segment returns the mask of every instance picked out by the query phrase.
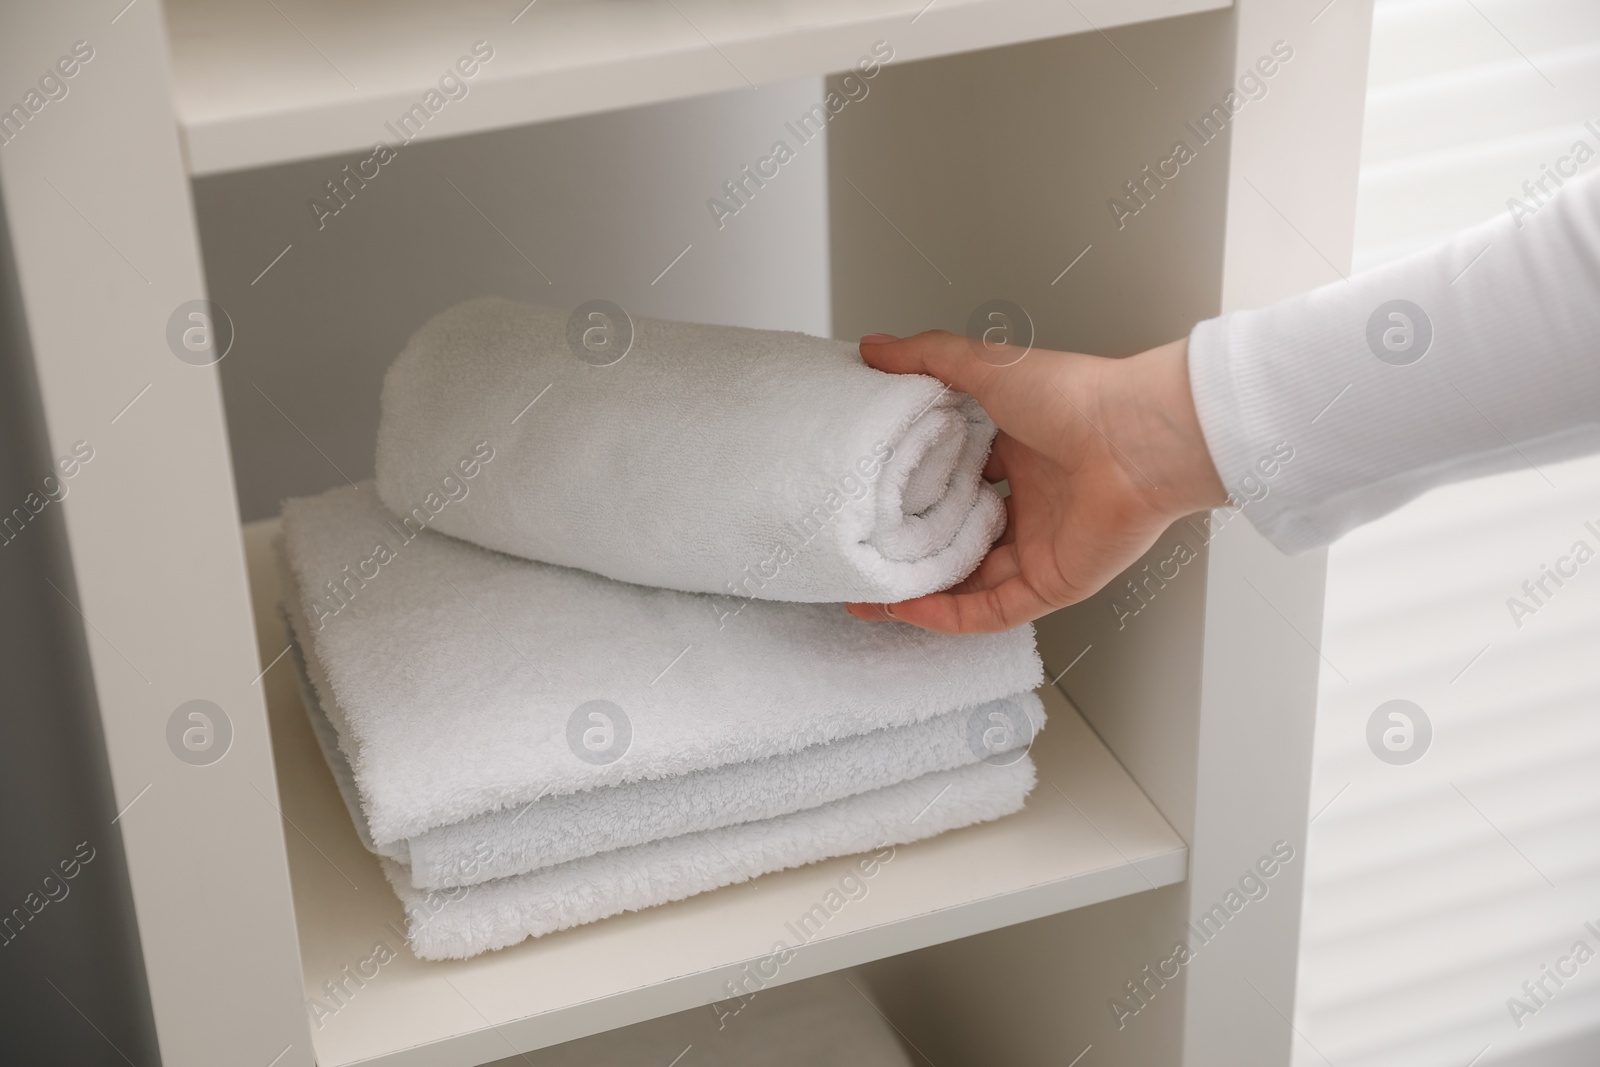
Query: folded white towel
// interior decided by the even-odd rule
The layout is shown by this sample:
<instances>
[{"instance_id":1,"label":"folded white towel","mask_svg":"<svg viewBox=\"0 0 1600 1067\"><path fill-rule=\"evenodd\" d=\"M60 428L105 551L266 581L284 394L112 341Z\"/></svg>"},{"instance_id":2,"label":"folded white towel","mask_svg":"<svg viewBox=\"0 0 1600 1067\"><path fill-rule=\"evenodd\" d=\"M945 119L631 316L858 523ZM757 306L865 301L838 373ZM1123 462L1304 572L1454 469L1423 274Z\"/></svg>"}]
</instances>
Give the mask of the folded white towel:
<instances>
[{"instance_id":1,"label":"folded white towel","mask_svg":"<svg viewBox=\"0 0 1600 1067\"><path fill-rule=\"evenodd\" d=\"M852 344L789 333L616 317L574 322L562 311L479 298L442 312L418 331L390 369L383 385L376 465L379 497L393 510L439 530L502 551L657 587L732 596L731 610L747 599L895 602L949 587L972 572L1005 526L1003 503L981 474L996 429L975 401L925 376L889 375L867 367ZM580 337L610 339L609 359L631 340L620 361L597 367ZM483 477L467 503L462 472Z\"/></svg>"},{"instance_id":2,"label":"folded white towel","mask_svg":"<svg viewBox=\"0 0 1600 1067\"><path fill-rule=\"evenodd\" d=\"M409 862L409 843L404 840L379 845L372 840L368 820L361 806L360 795L350 764L337 731L324 708L321 692L327 692L325 681L319 686L312 683L313 670L298 640L291 636L289 648L301 701L314 735L362 845L370 852L405 863ZM288 611L282 610L286 632L293 633Z\"/></svg>"},{"instance_id":3,"label":"folded white towel","mask_svg":"<svg viewBox=\"0 0 1600 1067\"><path fill-rule=\"evenodd\" d=\"M350 758L374 843L381 848L437 827L549 797L756 760L887 727L904 726L1036 688L1043 678L1031 627L989 635L941 636L896 623L872 624L853 619L835 605L753 603L733 619L718 615L715 597L642 588L574 570L511 558L427 531L413 534L382 508L369 484L286 503L283 518L284 594L296 634L327 676L324 705Z\"/></svg>"},{"instance_id":4,"label":"folded white towel","mask_svg":"<svg viewBox=\"0 0 1600 1067\"><path fill-rule=\"evenodd\" d=\"M851 853L901 844L1019 811L1036 778L1030 758L1020 750L995 748L995 763L980 762L931 773L794 812L655 839L492 880L476 877L499 863L501 844L480 837L458 856L454 874L466 876L458 885L423 887L405 858L406 846L374 846L351 769L312 683L301 673L302 698L316 737L363 846L383 857L383 870L408 911L411 945L420 958L462 958L571 926L675 900L774 871ZM1043 722L1042 706L1034 694L1025 706ZM572 795L574 799L629 789L621 786ZM847 739L822 748L847 748L866 741ZM779 764L781 757L759 761L755 765ZM669 788L693 776L662 782Z\"/></svg>"},{"instance_id":5,"label":"folded white towel","mask_svg":"<svg viewBox=\"0 0 1600 1067\"><path fill-rule=\"evenodd\" d=\"M1009 762L1019 758L1045 723L1044 707L1035 693L1023 693L907 726L890 727L785 754L664 779L646 780L540 799L516 810L506 809L440 827L380 849L368 839L354 783L318 691L329 688L314 659L308 663L296 643L292 656L308 717L367 848L408 864L412 886L422 889L450 888L510 876L617 848L789 813L983 759Z\"/></svg>"},{"instance_id":6,"label":"folded white towel","mask_svg":"<svg viewBox=\"0 0 1600 1067\"><path fill-rule=\"evenodd\" d=\"M421 959L464 958L573 926L674 901L776 871L831 858L878 850L857 864L892 862L892 848L975 823L993 820L1020 810L1037 777L1031 758L1003 766L980 763L933 774L791 814L611 851L525 874L471 886L429 891L414 889L402 864L382 859L384 871L407 910L410 946ZM792 949L819 932L823 921L846 903L836 889L837 906L826 899L816 902L825 915L808 914L820 929L792 935L785 928L779 935ZM856 865L849 866L855 885L865 885Z\"/></svg>"},{"instance_id":7,"label":"folded white towel","mask_svg":"<svg viewBox=\"0 0 1600 1067\"><path fill-rule=\"evenodd\" d=\"M302 698L320 746L362 844L382 857L383 870L407 911L411 947L423 959L464 958L558 930L665 903L776 871L853 853L879 850L879 858L861 861L868 864L882 862L882 850L962 827L1020 811L1037 778L1029 756L997 751L997 759L928 774L788 814L664 838L603 852L516 875L444 888L419 888L405 860L406 844L375 846L349 762L314 688L302 674ZM497 861L496 845L475 845L455 873L469 876ZM816 932L803 922L794 945ZM861 739L848 739L833 747L856 745Z\"/></svg>"},{"instance_id":8,"label":"folded white towel","mask_svg":"<svg viewBox=\"0 0 1600 1067\"><path fill-rule=\"evenodd\" d=\"M614 849L791 813L931 773L975 763L984 756L979 737L997 721L1006 740L995 748L993 759L1017 760L1044 722L1043 706L1035 694L1025 693L907 726L886 728L781 755L669 778L635 782L542 799L521 810L504 810L431 830L408 841L412 885L424 889L468 885L525 872Z\"/></svg>"}]
</instances>

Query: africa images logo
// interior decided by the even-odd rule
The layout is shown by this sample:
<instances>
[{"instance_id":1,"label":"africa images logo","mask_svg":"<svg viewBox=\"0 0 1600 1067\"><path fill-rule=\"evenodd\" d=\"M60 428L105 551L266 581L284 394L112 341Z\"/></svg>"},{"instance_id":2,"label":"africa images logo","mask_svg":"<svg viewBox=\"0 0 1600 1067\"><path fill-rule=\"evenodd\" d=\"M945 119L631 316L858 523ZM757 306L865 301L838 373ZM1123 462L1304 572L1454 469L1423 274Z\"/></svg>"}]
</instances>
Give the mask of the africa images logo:
<instances>
[{"instance_id":1,"label":"africa images logo","mask_svg":"<svg viewBox=\"0 0 1600 1067\"><path fill-rule=\"evenodd\" d=\"M1422 758L1430 747L1433 734L1431 720L1420 706L1409 700L1395 699L1379 705L1370 715L1366 725L1366 737L1369 749L1383 762L1393 765L1408 765Z\"/></svg>"}]
</instances>

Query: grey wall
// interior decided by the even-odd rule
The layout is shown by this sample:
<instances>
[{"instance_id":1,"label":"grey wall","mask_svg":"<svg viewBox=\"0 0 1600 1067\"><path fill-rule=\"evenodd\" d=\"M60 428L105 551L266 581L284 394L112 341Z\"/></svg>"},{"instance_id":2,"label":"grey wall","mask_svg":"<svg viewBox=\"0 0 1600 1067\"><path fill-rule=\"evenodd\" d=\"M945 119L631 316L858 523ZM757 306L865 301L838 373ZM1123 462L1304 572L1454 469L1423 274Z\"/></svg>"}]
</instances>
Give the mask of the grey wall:
<instances>
[{"instance_id":1,"label":"grey wall","mask_svg":"<svg viewBox=\"0 0 1600 1067\"><path fill-rule=\"evenodd\" d=\"M705 202L786 134L783 123L822 99L821 79L802 80L640 109L405 147L322 226L307 202L361 155L205 178L194 185L209 291L235 321L236 343L220 366L243 520L275 515L282 499L371 476L381 376L413 331L435 312L468 297L491 294L572 308L594 297L612 299L634 314L828 333L826 146L814 140L720 230ZM658 275L688 245L691 250L657 282Z\"/></svg>"}]
</instances>

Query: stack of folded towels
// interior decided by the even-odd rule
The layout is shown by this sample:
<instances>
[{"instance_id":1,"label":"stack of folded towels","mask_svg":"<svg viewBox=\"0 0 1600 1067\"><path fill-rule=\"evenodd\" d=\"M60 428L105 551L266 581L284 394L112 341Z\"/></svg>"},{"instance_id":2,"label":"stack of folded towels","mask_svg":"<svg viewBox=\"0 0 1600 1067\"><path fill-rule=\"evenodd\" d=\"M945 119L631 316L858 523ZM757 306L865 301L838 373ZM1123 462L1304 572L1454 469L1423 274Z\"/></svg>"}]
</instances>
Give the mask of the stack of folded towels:
<instances>
[{"instance_id":1,"label":"stack of folded towels","mask_svg":"<svg viewBox=\"0 0 1600 1067\"><path fill-rule=\"evenodd\" d=\"M1019 811L1036 778L1026 750L1045 719L1034 689L1043 680L1032 629L956 637L848 617L839 601L893 602L947 587L973 570L1005 523L1003 505L981 474L995 429L974 402L926 377L884 375L865 366L851 345L793 334L599 316L594 322L498 300L477 300L442 313L414 336L385 379L375 482L285 503L278 549L285 614L294 636L308 714L358 830L407 908L411 946L421 959L460 958L798 865L920 839Z\"/></svg>"}]
</instances>

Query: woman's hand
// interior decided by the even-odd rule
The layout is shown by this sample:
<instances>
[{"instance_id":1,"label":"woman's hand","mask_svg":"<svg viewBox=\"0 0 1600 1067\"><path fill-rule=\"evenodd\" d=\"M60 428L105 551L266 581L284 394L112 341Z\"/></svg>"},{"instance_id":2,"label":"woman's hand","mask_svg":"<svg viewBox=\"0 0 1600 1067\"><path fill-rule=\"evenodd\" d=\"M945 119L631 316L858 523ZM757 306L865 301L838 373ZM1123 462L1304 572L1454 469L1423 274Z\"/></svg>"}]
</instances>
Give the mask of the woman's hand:
<instances>
[{"instance_id":1,"label":"woman's hand","mask_svg":"<svg viewBox=\"0 0 1600 1067\"><path fill-rule=\"evenodd\" d=\"M1165 528L1186 514L1225 503L1226 494L1207 450L1189 389L1186 338L1122 360L1034 349L1006 367L1010 350L990 347L980 360L976 342L938 330L903 339L874 334L862 339L859 351L871 366L890 373L926 373L976 398L1000 428L985 474L992 481L1009 481L1008 528L975 572L952 589L891 605L849 604L846 610L862 619L891 618L945 633L1006 630L1092 595L1146 551Z\"/></svg>"}]
</instances>

